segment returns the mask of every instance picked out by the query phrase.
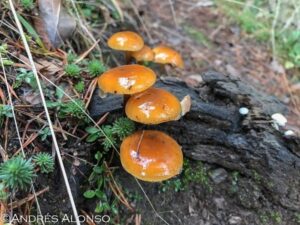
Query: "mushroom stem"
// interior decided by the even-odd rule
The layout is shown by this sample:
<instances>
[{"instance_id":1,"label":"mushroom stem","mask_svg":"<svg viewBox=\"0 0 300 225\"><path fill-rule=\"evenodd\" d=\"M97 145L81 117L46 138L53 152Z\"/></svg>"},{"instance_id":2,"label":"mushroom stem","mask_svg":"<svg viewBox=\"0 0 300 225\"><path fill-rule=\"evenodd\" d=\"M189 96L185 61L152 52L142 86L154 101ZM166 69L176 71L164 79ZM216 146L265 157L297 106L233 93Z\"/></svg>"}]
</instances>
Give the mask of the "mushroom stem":
<instances>
[{"instance_id":1,"label":"mushroom stem","mask_svg":"<svg viewBox=\"0 0 300 225\"><path fill-rule=\"evenodd\" d=\"M126 66L128 64L130 64L131 60L131 53L129 51L125 51L125 62Z\"/></svg>"},{"instance_id":2,"label":"mushroom stem","mask_svg":"<svg viewBox=\"0 0 300 225\"><path fill-rule=\"evenodd\" d=\"M130 95L128 95L124 94L123 99L123 106L125 111L125 108L126 104L130 97Z\"/></svg>"}]
</instances>

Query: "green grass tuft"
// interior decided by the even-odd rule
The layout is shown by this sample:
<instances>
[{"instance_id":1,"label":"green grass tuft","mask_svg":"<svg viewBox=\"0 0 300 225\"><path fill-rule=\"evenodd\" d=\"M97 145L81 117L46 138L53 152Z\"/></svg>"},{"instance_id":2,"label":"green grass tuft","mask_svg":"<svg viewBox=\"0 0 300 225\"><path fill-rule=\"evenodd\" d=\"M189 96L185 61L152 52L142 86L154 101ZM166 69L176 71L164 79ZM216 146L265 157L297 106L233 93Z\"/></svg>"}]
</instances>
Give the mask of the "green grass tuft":
<instances>
[{"instance_id":1,"label":"green grass tuft","mask_svg":"<svg viewBox=\"0 0 300 225\"><path fill-rule=\"evenodd\" d=\"M68 64L67 66L66 64L64 71L65 69L66 74L71 77L79 77L81 70L79 66L75 64Z\"/></svg>"},{"instance_id":2,"label":"green grass tuft","mask_svg":"<svg viewBox=\"0 0 300 225\"><path fill-rule=\"evenodd\" d=\"M41 173L50 173L54 171L54 160L52 156L50 154L46 153L39 153L33 157L34 163L38 166L39 166Z\"/></svg>"},{"instance_id":3,"label":"green grass tuft","mask_svg":"<svg viewBox=\"0 0 300 225\"><path fill-rule=\"evenodd\" d=\"M31 180L35 177L34 166L29 158L29 160L27 160L19 156L12 158L1 164L0 169L0 179L4 184L6 187L14 190L19 189L23 190L29 187L31 183Z\"/></svg>"},{"instance_id":4,"label":"green grass tuft","mask_svg":"<svg viewBox=\"0 0 300 225\"><path fill-rule=\"evenodd\" d=\"M77 92L82 93L84 92L85 86L84 81L80 81L76 84L75 85L74 87Z\"/></svg>"},{"instance_id":5,"label":"green grass tuft","mask_svg":"<svg viewBox=\"0 0 300 225\"><path fill-rule=\"evenodd\" d=\"M88 63L88 68L89 74L93 77L95 77L101 74L107 70L107 69L103 63L97 60L93 60Z\"/></svg>"},{"instance_id":6,"label":"green grass tuft","mask_svg":"<svg viewBox=\"0 0 300 225\"><path fill-rule=\"evenodd\" d=\"M199 30L191 26L186 25L185 27L184 25L184 29L187 34L198 43L203 45L209 48L213 45L212 44L208 38Z\"/></svg>"},{"instance_id":7,"label":"green grass tuft","mask_svg":"<svg viewBox=\"0 0 300 225\"><path fill-rule=\"evenodd\" d=\"M119 117L121 118L116 119L114 123L113 122L112 133L117 135L118 136L120 140L122 140L129 135L133 133L135 129L135 125L133 121L129 120L130 119L123 117Z\"/></svg>"}]
</instances>

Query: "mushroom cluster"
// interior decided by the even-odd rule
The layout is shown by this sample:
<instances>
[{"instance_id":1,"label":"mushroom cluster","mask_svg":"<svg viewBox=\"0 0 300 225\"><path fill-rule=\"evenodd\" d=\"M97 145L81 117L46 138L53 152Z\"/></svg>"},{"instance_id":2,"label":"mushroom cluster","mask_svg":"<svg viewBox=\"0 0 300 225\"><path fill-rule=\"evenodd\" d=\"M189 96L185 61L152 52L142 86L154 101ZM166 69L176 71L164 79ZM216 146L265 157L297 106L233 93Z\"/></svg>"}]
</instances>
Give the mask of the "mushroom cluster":
<instances>
[{"instance_id":1,"label":"mushroom cluster","mask_svg":"<svg viewBox=\"0 0 300 225\"><path fill-rule=\"evenodd\" d=\"M176 96L166 90L152 87L155 83L157 76L153 70L142 65L136 64L130 64L117 67L109 70L101 75L98 80L98 86L104 93L119 94L124 95L124 102L125 112L128 118L139 123L150 125L151 124L158 124L170 121L177 120L181 117L181 105ZM152 130L141 130L129 136L123 140L120 149L120 157L123 168L129 173L139 179L151 182L156 182L165 180L177 175L181 172L183 164L183 155L180 145L172 138L168 135L160 131ZM125 51L127 63L129 58L134 58L136 62L153 61L157 63L168 64L181 68L185 65L179 53L169 47L161 45L152 49L148 46L144 44L142 37L135 33L130 31L124 31L113 34L108 41L108 46L116 50Z\"/></svg>"}]
</instances>

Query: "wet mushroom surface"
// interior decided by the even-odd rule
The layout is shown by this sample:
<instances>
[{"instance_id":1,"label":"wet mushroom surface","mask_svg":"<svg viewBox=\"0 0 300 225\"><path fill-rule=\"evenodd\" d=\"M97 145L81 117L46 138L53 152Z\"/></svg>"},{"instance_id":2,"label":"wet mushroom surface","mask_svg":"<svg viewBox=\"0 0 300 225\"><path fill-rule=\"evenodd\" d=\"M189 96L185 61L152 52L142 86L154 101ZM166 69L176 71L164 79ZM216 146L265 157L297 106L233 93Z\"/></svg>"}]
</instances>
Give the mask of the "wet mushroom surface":
<instances>
[{"instance_id":1,"label":"wet mushroom surface","mask_svg":"<svg viewBox=\"0 0 300 225\"><path fill-rule=\"evenodd\" d=\"M123 31L113 34L108 40L108 46L113 49L117 50L126 51L138 51L142 49L144 45L144 42L142 37L138 34L134 32L130 31Z\"/></svg>"},{"instance_id":2,"label":"wet mushroom surface","mask_svg":"<svg viewBox=\"0 0 300 225\"><path fill-rule=\"evenodd\" d=\"M142 130L144 131L139 131L129 136L122 142L120 150L120 157L123 168L129 173L139 179L146 181L152 182L156 182L166 180L172 177L177 175L181 172L183 164L183 154L181 150L181 146L172 138L168 135L160 131L150 130Z\"/></svg>"},{"instance_id":3,"label":"wet mushroom surface","mask_svg":"<svg viewBox=\"0 0 300 225\"><path fill-rule=\"evenodd\" d=\"M170 64L173 66L179 67L180 68L184 68L184 63L180 53L175 50L174 49L164 45L160 45L152 49L154 53L154 62L162 64Z\"/></svg>"},{"instance_id":4,"label":"wet mushroom surface","mask_svg":"<svg viewBox=\"0 0 300 225\"><path fill-rule=\"evenodd\" d=\"M141 50L137 51L131 52L130 57L134 58L136 61L137 62L148 62L153 61L154 57L154 53L150 47L146 45L144 45L144 46Z\"/></svg>"},{"instance_id":5,"label":"wet mushroom surface","mask_svg":"<svg viewBox=\"0 0 300 225\"><path fill-rule=\"evenodd\" d=\"M102 91L106 93L123 94L132 94L143 91L150 87L155 83L156 79L156 75L153 70L144 66L138 65L126 65L114 68L104 73L100 76L98 80L98 84Z\"/></svg>"},{"instance_id":6,"label":"wet mushroom surface","mask_svg":"<svg viewBox=\"0 0 300 225\"><path fill-rule=\"evenodd\" d=\"M180 117L181 110L181 106L179 100L174 95L167 91L163 89L157 88L150 88L145 91L131 96L126 105L125 110L126 114L130 119L140 123L149 124L157 124L169 121L175 120Z\"/></svg>"}]
</instances>

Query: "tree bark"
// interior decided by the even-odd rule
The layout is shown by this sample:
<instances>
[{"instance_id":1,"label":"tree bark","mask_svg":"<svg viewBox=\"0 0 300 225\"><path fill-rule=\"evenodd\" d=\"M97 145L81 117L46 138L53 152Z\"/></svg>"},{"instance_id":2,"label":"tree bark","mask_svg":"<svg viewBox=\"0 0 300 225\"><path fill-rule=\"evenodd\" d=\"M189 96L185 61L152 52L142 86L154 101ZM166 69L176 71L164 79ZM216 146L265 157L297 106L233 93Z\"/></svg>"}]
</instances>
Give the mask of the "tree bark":
<instances>
[{"instance_id":1,"label":"tree bark","mask_svg":"<svg viewBox=\"0 0 300 225\"><path fill-rule=\"evenodd\" d=\"M283 130L276 130L272 124L271 117L272 113L283 113L287 109L276 98L265 94L244 83L237 79L214 72L207 72L202 75L203 81L199 88L190 88L182 81L171 78L161 79L155 86L167 89L181 99L186 95L190 95L192 99L192 106L191 111L178 121L166 123L155 126L138 125L140 129L156 129L165 131L176 139L181 144L186 157L217 165L226 169L238 171L243 176L256 179L259 174L260 180L258 187L260 192L264 193L268 200L289 210L300 211L300 139L295 136L284 136ZM96 92L90 106L90 114L96 118L106 112L119 115L122 111L122 96L110 95L106 99L101 99ZM239 113L241 107L249 108L249 114L244 116Z\"/></svg>"}]
</instances>

